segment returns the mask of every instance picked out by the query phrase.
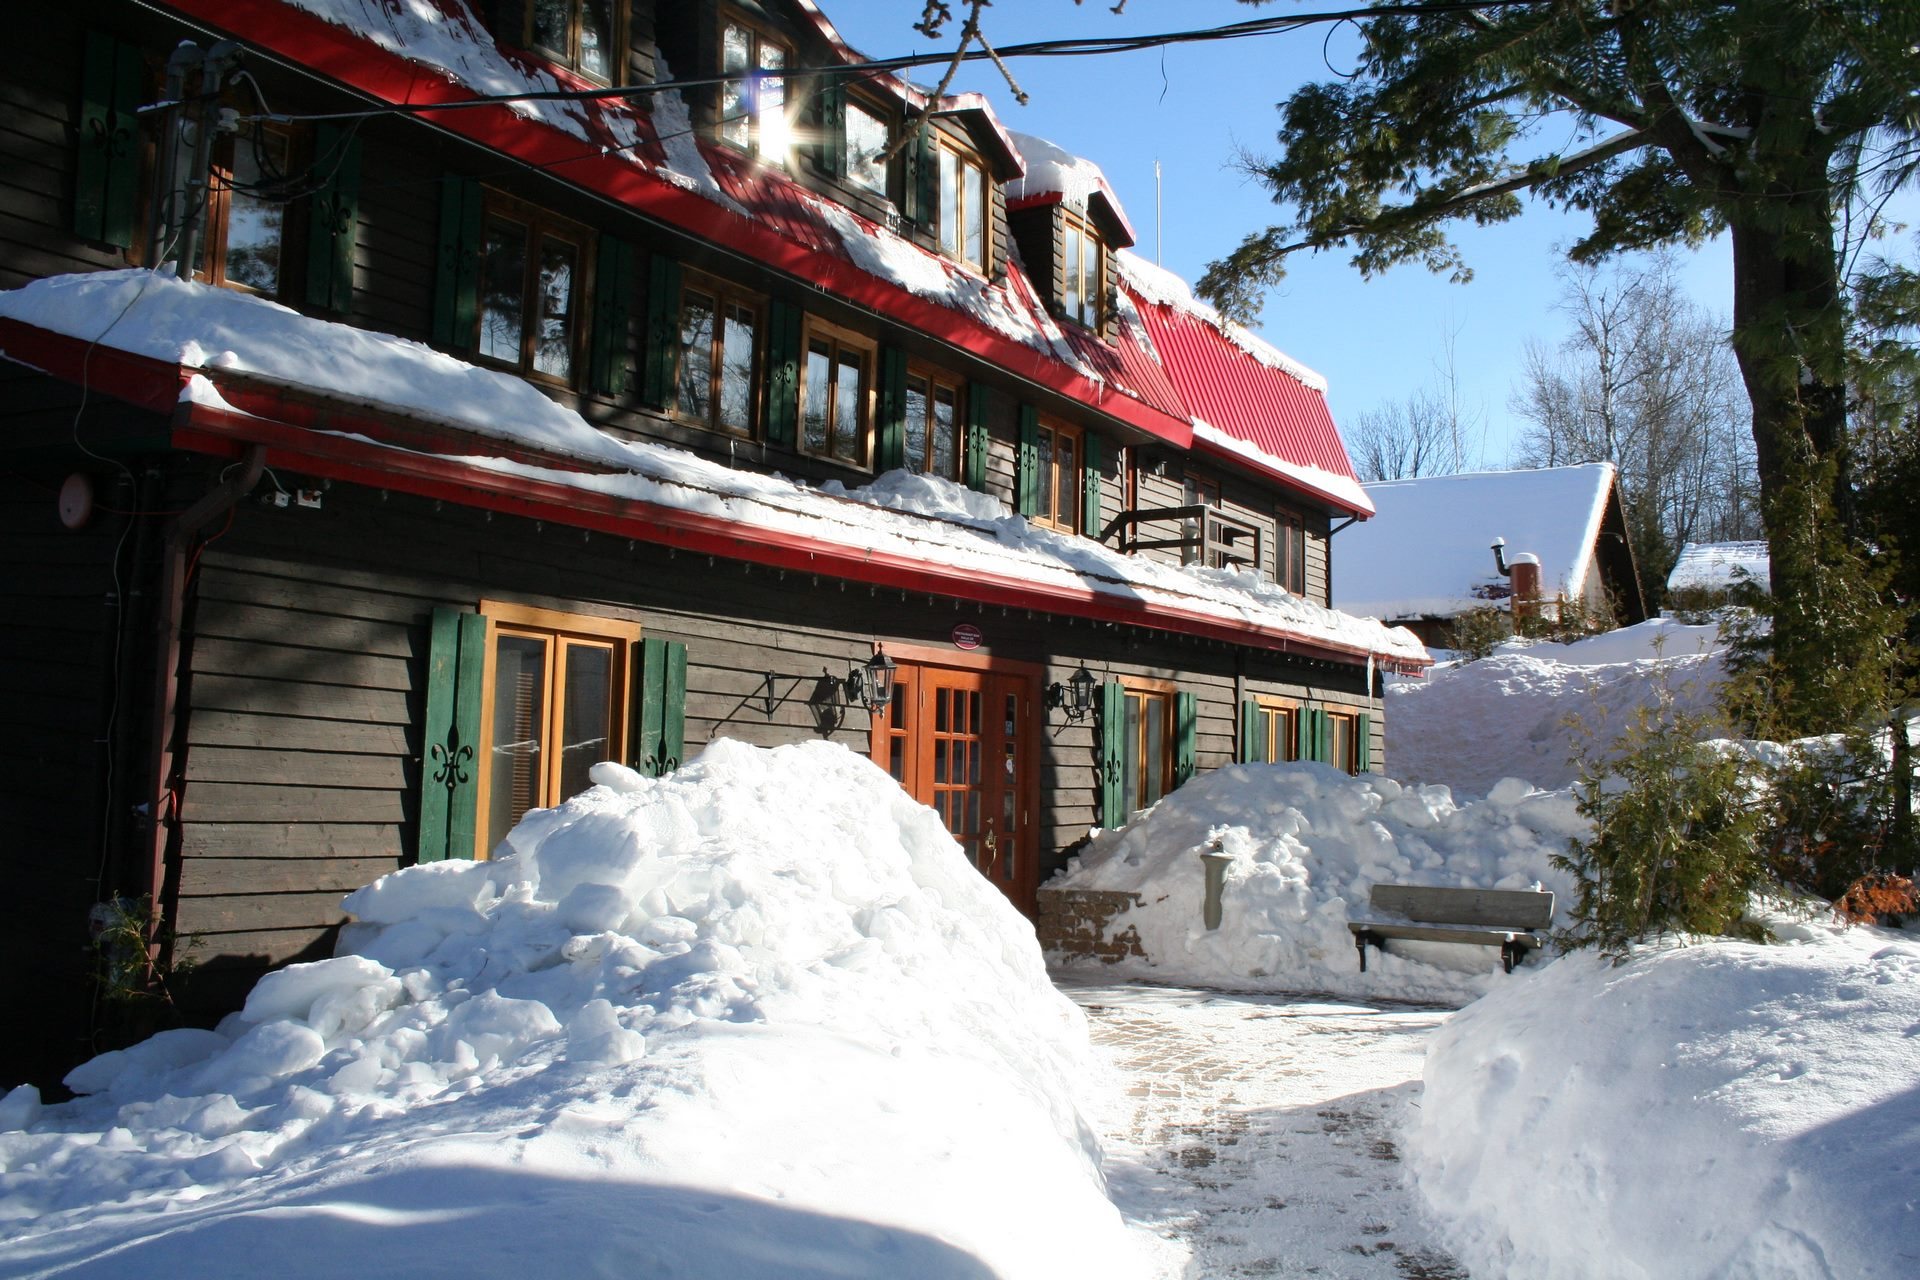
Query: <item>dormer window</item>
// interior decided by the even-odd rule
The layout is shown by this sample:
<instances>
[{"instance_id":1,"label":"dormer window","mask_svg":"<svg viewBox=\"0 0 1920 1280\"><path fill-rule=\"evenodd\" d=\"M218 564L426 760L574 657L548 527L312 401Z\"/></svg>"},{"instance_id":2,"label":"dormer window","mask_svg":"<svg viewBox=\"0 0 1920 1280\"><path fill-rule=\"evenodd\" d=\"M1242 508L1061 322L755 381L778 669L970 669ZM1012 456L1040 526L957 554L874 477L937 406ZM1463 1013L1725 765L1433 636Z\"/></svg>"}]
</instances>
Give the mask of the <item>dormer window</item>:
<instances>
[{"instance_id":1,"label":"dormer window","mask_svg":"<svg viewBox=\"0 0 1920 1280\"><path fill-rule=\"evenodd\" d=\"M1090 222L1082 216L1063 209L1064 276L1061 297L1061 309L1065 317L1088 328L1099 330L1103 316L1105 265L1105 246Z\"/></svg>"},{"instance_id":2,"label":"dormer window","mask_svg":"<svg viewBox=\"0 0 1920 1280\"><path fill-rule=\"evenodd\" d=\"M533 0L527 7L526 43L583 76L607 85L616 82L619 10L615 0Z\"/></svg>"},{"instance_id":3,"label":"dormer window","mask_svg":"<svg viewBox=\"0 0 1920 1280\"><path fill-rule=\"evenodd\" d=\"M988 230L989 186L985 169L978 157L955 148L943 141L938 152L939 180L939 241L943 253L984 271L988 260L989 244Z\"/></svg>"},{"instance_id":4,"label":"dormer window","mask_svg":"<svg viewBox=\"0 0 1920 1280\"><path fill-rule=\"evenodd\" d=\"M719 140L785 168L792 140L786 109L786 72L791 62L789 49L783 44L739 22L727 21L722 29L722 73L725 78L720 92Z\"/></svg>"}]
</instances>

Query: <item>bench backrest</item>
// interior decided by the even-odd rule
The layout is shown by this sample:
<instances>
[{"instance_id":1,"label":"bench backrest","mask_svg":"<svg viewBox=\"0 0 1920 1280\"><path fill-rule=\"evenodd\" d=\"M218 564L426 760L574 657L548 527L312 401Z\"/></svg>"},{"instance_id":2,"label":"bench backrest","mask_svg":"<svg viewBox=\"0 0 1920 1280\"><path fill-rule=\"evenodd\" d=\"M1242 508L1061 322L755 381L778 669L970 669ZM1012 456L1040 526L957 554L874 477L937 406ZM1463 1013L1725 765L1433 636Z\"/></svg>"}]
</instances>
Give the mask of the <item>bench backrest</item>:
<instances>
[{"instance_id":1,"label":"bench backrest","mask_svg":"<svg viewBox=\"0 0 1920 1280\"><path fill-rule=\"evenodd\" d=\"M1370 890L1370 903L1377 910L1393 913L1411 920L1449 924L1507 926L1519 928L1544 928L1552 922L1555 895L1544 891L1512 891L1378 884Z\"/></svg>"}]
</instances>

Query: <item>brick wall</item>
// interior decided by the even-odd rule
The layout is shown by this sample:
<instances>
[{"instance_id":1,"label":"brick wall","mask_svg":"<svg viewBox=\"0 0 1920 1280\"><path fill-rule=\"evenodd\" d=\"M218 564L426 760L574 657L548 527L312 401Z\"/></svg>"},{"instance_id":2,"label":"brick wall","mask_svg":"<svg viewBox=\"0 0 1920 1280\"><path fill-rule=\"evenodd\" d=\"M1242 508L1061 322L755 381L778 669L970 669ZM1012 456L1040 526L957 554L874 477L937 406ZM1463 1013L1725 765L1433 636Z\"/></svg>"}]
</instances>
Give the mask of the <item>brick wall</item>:
<instances>
[{"instance_id":1,"label":"brick wall","mask_svg":"<svg viewBox=\"0 0 1920 1280\"><path fill-rule=\"evenodd\" d=\"M1063 889L1044 887L1039 888L1037 931L1041 946L1051 961L1096 958L1109 965L1129 957L1146 958L1136 929L1130 925L1109 937L1109 924L1115 917L1141 903L1137 894L1128 892Z\"/></svg>"}]
</instances>

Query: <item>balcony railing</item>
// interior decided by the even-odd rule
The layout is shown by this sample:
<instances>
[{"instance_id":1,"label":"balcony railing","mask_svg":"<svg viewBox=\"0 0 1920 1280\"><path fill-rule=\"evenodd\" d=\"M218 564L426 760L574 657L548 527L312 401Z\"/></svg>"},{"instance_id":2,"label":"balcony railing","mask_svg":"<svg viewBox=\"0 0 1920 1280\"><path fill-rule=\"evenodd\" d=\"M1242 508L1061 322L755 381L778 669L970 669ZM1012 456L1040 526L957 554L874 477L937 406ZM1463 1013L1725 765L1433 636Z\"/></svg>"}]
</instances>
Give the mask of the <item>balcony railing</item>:
<instances>
[{"instance_id":1,"label":"balcony railing","mask_svg":"<svg viewBox=\"0 0 1920 1280\"><path fill-rule=\"evenodd\" d=\"M1099 539L1126 553L1162 549L1181 549L1184 562L1227 568L1258 568L1260 531L1251 524L1231 518L1217 508L1198 504L1174 507L1144 508L1121 512L1103 528Z\"/></svg>"}]
</instances>

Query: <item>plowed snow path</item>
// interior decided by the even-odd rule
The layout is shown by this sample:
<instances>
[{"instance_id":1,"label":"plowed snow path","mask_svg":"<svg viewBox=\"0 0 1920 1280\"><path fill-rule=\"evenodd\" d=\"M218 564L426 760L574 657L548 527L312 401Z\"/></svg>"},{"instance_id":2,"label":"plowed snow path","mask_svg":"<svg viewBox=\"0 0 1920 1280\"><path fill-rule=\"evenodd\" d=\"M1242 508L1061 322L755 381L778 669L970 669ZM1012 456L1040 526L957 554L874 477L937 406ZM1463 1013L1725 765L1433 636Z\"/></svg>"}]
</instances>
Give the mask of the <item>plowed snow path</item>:
<instances>
[{"instance_id":1,"label":"plowed snow path","mask_svg":"<svg viewBox=\"0 0 1920 1280\"><path fill-rule=\"evenodd\" d=\"M1426 1038L1450 1010L1372 1005L1328 998L1240 995L1187 989L1089 984L1068 979L1060 985L1088 1014L1094 1039L1117 1075L1103 1111L1093 1116L1107 1146L1110 1193L1131 1225L1163 1239L1164 1276L1221 1278L1310 1275L1368 1280L1464 1280L1465 1272L1435 1244L1403 1176L1395 1139L1401 1108L1417 1104Z\"/></svg>"}]
</instances>

